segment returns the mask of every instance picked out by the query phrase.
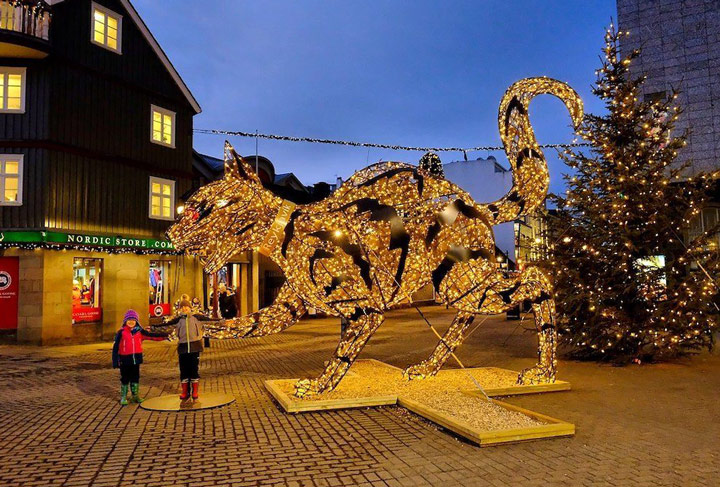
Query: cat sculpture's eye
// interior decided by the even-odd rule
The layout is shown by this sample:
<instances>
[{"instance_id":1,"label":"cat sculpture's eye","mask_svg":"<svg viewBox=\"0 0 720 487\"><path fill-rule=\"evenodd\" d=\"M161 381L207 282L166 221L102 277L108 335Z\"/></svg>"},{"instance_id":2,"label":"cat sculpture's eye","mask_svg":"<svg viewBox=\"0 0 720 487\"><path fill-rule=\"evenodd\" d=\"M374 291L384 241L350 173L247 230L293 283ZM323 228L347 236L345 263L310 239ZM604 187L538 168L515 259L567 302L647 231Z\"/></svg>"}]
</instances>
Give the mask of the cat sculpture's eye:
<instances>
[{"instance_id":1,"label":"cat sculpture's eye","mask_svg":"<svg viewBox=\"0 0 720 487\"><path fill-rule=\"evenodd\" d=\"M198 209L198 215L199 215L197 219L198 221L202 220L211 214L213 210L214 206L215 205L203 203Z\"/></svg>"}]
</instances>

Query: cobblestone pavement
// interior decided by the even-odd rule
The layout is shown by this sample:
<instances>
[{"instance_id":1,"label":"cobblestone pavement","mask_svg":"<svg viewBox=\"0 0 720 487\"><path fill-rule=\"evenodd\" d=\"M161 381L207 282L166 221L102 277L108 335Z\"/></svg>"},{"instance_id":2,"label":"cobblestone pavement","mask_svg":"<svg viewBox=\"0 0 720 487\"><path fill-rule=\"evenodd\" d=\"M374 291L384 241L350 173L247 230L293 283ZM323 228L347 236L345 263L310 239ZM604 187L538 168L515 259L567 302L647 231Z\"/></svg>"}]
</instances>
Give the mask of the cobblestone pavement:
<instances>
[{"instance_id":1,"label":"cobblestone pavement","mask_svg":"<svg viewBox=\"0 0 720 487\"><path fill-rule=\"evenodd\" d=\"M706 353L678 363L620 368L562 361L559 377L572 382L573 391L511 398L509 402L577 424L576 437L480 449L399 408L391 407L293 415L283 414L262 387L265 379L316 375L335 346L340 327L335 319L309 319L276 336L238 341L214 342L201 358L202 389L232 393L238 401L228 407L200 412L160 413L118 404L118 373L110 368L110 344L44 348L3 345L0 349L0 486L148 486L283 485L296 486L377 485L400 486L441 485L556 485L579 486L608 485L720 485L718 450L720 443L720 355ZM521 325L494 317L485 321L458 352L466 366L494 365L518 370L533 363L535 336ZM419 361L433 348L435 340L414 309L393 312L361 356L402 366ZM176 358L172 344L152 342L146 347L141 394L151 397L177 390ZM428 318L442 330L449 324L451 313L439 307L424 308Z\"/></svg>"}]
</instances>

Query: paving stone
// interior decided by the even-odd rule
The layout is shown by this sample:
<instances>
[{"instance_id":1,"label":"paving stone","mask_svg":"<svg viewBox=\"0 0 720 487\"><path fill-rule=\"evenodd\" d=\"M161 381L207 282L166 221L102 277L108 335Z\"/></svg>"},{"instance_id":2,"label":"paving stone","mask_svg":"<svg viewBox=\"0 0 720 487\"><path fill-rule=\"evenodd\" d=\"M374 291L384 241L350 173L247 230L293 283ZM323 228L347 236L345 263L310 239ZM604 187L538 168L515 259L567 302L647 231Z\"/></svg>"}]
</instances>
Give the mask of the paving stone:
<instances>
[{"instance_id":1,"label":"paving stone","mask_svg":"<svg viewBox=\"0 0 720 487\"><path fill-rule=\"evenodd\" d=\"M0 345L0 463L0 486L125 486L295 485L302 486L385 485L389 486L450 485L686 485L716 485L720 423L720 356L708 352L676 363L620 368L561 360L559 377L572 383L573 391L509 398L510 403L576 423L577 437L481 449L398 407L383 407L293 415L284 414L265 391L263 380L312 376L319 373L336 345L340 327L336 319L307 319L283 333L265 338L213 342L201 358L202 389L234 394L236 402L228 407L205 411L174 413L151 412L118 404L118 372L110 368L110 343L49 348ZM497 366L517 370L531 365L535 355L534 332L497 317L486 320L457 352L467 366ZM361 355L402 367L419 361L434 348L435 338L414 309L394 311ZM149 343L142 368L141 393L149 397L177 393L177 356L171 343ZM422 310L439 330L446 329L453 313L437 306Z\"/></svg>"}]
</instances>

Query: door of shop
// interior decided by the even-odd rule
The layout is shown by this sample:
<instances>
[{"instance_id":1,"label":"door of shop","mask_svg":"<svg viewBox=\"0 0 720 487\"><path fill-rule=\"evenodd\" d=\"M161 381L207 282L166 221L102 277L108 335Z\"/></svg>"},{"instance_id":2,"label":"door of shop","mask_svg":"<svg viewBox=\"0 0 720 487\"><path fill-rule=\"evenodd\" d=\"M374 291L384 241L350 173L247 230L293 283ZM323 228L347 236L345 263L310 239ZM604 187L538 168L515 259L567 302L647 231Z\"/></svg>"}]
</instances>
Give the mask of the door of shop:
<instances>
[{"instance_id":1,"label":"door of shop","mask_svg":"<svg viewBox=\"0 0 720 487\"><path fill-rule=\"evenodd\" d=\"M0 330L17 330L18 324L19 270L19 257L0 257Z\"/></svg>"}]
</instances>

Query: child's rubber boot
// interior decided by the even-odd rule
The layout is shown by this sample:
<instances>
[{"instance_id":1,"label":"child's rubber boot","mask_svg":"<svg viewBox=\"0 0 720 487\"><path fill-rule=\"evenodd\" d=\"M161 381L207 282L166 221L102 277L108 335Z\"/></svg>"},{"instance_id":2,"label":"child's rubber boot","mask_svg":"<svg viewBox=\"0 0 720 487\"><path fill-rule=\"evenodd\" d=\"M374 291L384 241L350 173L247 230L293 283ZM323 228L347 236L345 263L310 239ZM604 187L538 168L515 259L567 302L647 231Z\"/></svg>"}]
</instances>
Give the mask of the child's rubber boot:
<instances>
[{"instance_id":1,"label":"child's rubber boot","mask_svg":"<svg viewBox=\"0 0 720 487\"><path fill-rule=\"evenodd\" d=\"M136 403L140 403L144 401L139 395L139 383L131 383L130 386L131 391L132 395L132 402Z\"/></svg>"},{"instance_id":2,"label":"child's rubber boot","mask_svg":"<svg viewBox=\"0 0 720 487\"><path fill-rule=\"evenodd\" d=\"M199 397L199 379L193 379L191 384L192 386L192 399L196 401Z\"/></svg>"},{"instance_id":3,"label":"child's rubber boot","mask_svg":"<svg viewBox=\"0 0 720 487\"><path fill-rule=\"evenodd\" d=\"M182 391L180 397L181 400L183 401L187 400L190 396L190 390L189 392L190 386L189 388L190 385L188 380L183 380L181 383Z\"/></svg>"},{"instance_id":4,"label":"child's rubber boot","mask_svg":"<svg viewBox=\"0 0 720 487\"><path fill-rule=\"evenodd\" d=\"M126 384L122 384L121 387L121 396L120 403L123 407L124 406L128 404L127 396L126 398L128 391L128 385Z\"/></svg>"}]
</instances>

